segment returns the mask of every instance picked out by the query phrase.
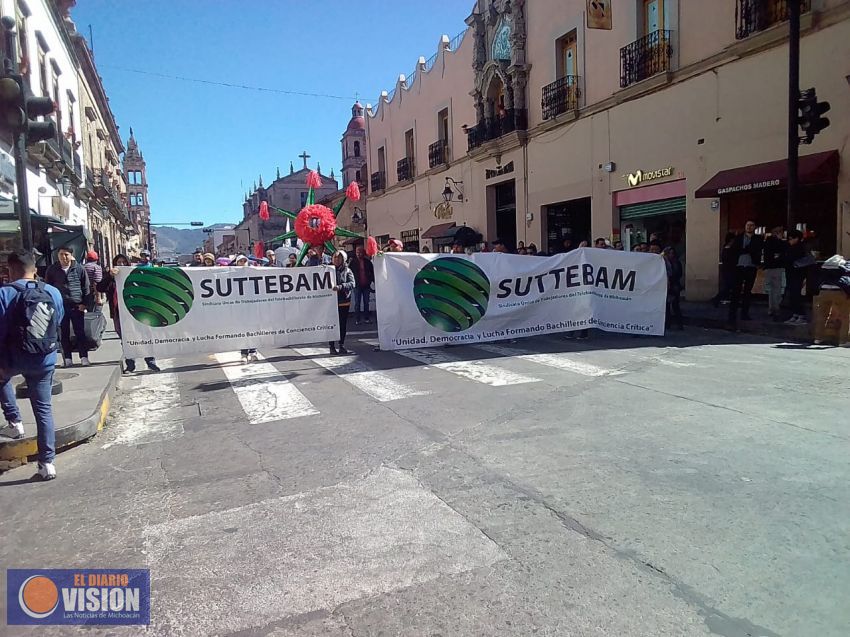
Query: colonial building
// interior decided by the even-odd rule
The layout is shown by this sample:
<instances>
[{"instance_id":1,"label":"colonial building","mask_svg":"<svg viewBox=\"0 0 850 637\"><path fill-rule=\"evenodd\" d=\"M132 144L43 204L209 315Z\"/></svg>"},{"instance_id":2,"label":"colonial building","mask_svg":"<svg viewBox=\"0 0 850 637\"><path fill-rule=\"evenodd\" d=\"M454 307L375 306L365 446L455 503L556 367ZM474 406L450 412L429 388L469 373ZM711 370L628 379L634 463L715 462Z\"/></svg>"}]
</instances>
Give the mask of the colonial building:
<instances>
[{"instance_id":1,"label":"colonial building","mask_svg":"<svg viewBox=\"0 0 850 637\"><path fill-rule=\"evenodd\" d=\"M333 209L345 195L345 190L350 183L357 182L362 194L361 200L357 202L346 200L337 217L337 226L353 232L364 233L367 225L365 198L366 200L368 170L366 160L366 126L363 107L358 100L351 109L352 116L341 139L343 165L341 190L325 198L319 202ZM334 240L338 247L350 249L361 240L338 237Z\"/></svg>"},{"instance_id":2,"label":"colonial building","mask_svg":"<svg viewBox=\"0 0 850 637\"><path fill-rule=\"evenodd\" d=\"M81 198L86 205L91 246L101 257L103 263L111 263L113 257L120 253L129 254L136 232L129 215L126 196L127 188L120 161L124 148L115 119L87 42L73 27L73 23L67 20L78 64L78 72L81 114L81 132L79 139L82 148L85 178L79 190Z\"/></svg>"},{"instance_id":3,"label":"colonial building","mask_svg":"<svg viewBox=\"0 0 850 637\"><path fill-rule=\"evenodd\" d=\"M133 225L139 230L139 245L156 254L155 235L150 226L150 208L148 196L148 182L146 174L146 163L131 128L123 163L124 174L127 185L127 193L130 217Z\"/></svg>"},{"instance_id":4,"label":"colonial building","mask_svg":"<svg viewBox=\"0 0 850 637\"><path fill-rule=\"evenodd\" d=\"M262 176L243 202L243 220L234 228L235 239L233 245L241 252L251 250L257 242L262 242L265 250L280 247L281 243L271 241L276 237L292 229L290 219L273 213L268 221L261 220L258 215L260 202L267 201L272 206L298 213L305 205L309 189L306 184L307 176L312 169L308 167L309 156L305 151L300 157L304 163L302 169L295 171L291 162L288 175L281 176L278 169L276 179L267 187L263 186ZM321 167L317 164L316 170L320 175L323 186L314 191L316 201L333 194L339 189L333 170L329 176L321 174Z\"/></svg>"},{"instance_id":5,"label":"colonial building","mask_svg":"<svg viewBox=\"0 0 850 637\"><path fill-rule=\"evenodd\" d=\"M64 22L70 3L45 0L3 0L0 4L2 15L14 18L16 25L16 54L20 61L20 71L34 96L49 97L55 102L55 112L49 117L55 122L57 134L55 138L36 143L28 147L27 181L30 209L42 216L64 224L87 226L87 207L79 195L84 181L81 142L80 98L73 43ZM12 138L7 132L0 132L0 163L12 166ZM6 178L0 180L0 199L11 200L14 196L14 173L4 172ZM2 52L5 56L5 37L0 37ZM5 31L0 27L0 36Z\"/></svg>"},{"instance_id":6,"label":"colonial building","mask_svg":"<svg viewBox=\"0 0 850 637\"><path fill-rule=\"evenodd\" d=\"M445 247L463 225L468 241L501 239L509 244L534 243L543 251L558 252L566 236L576 242L601 236L631 244L654 235L677 248L686 261L686 295L691 299L709 298L716 291L720 242L727 231L740 229L749 217L766 229L785 222L788 82L787 3L776 0L717 0L711 3L652 0L624 3L596 3L590 16L586 0L476 0L466 30L452 41L444 35L431 59L420 58L414 73L401 77L366 114L370 184L368 202L370 235L401 237L409 249ZM850 252L850 180L847 175L850 98L845 61L850 59L850 0L803 0L801 88L816 87L819 99L831 102L831 125L800 151L801 204L792 222L813 234L811 245L821 257Z\"/></svg>"}]
</instances>

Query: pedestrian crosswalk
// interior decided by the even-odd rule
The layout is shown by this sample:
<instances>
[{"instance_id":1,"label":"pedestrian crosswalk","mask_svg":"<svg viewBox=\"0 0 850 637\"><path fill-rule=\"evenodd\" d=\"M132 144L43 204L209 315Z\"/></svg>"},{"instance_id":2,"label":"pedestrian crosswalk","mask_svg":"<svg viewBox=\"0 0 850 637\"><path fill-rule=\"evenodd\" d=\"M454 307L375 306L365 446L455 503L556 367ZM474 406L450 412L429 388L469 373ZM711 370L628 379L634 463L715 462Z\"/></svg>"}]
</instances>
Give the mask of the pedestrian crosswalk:
<instances>
[{"instance_id":1,"label":"pedestrian crosswalk","mask_svg":"<svg viewBox=\"0 0 850 637\"><path fill-rule=\"evenodd\" d=\"M126 402L132 424L119 431L107 444L144 444L183 435L176 410L181 401L195 401L194 389L231 392L235 400L223 402L223 407L236 424L260 425L332 413L343 402L347 409L360 394L365 400L361 408L369 410L369 402L386 405L404 402L408 414L429 409L431 404L467 404L470 396L480 397L486 404L488 391L512 392L523 399L542 398L554 388L590 382L616 382L616 378L651 366L675 375L697 365L690 356L683 360L676 348L650 347L627 349L577 347L552 338L458 346L385 351L377 350L377 341L366 338L354 338L349 344L352 354L331 355L326 346L300 346L276 350L271 361L259 353L257 362L242 365L239 352L226 352L204 358L204 363L182 371L177 362L167 360L162 374L127 378L124 382L129 392ZM151 402L163 407L150 409Z\"/></svg>"}]
</instances>

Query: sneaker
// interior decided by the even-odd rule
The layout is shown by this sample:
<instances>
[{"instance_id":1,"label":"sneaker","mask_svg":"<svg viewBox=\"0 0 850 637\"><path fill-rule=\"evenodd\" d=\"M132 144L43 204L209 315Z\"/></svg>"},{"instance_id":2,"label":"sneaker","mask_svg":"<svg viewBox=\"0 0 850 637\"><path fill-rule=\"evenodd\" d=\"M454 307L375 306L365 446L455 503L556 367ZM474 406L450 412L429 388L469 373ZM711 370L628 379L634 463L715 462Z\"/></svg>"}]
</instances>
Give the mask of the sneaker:
<instances>
[{"instance_id":1,"label":"sneaker","mask_svg":"<svg viewBox=\"0 0 850 637\"><path fill-rule=\"evenodd\" d=\"M814 339L813 342L814 345L820 345L824 344L824 341L821 339Z\"/></svg>"},{"instance_id":2,"label":"sneaker","mask_svg":"<svg viewBox=\"0 0 850 637\"><path fill-rule=\"evenodd\" d=\"M64 358L63 365L65 368L69 368L73 366L73 360L70 358Z\"/></svg>"},{"instance_id":3,"label":"sneaker","mask_svg":"<svg viewBox=\"0 0 850 637\"><path fill-rule=\"evenodd\" d=\"M248 356L246 355L242 355L241 358L241 362L244 366L245 365L248 363Z\"/></svg>"},{"instance_id":4,"label":"sneaker","mask_svg":"<svg viewBox=\"0 0 850 637\"><path fill-rule=\"evenodd\" d=\"M341 355L346 355L350 354L350 351L346 349L343 345L340 345L338 349L338 353Z\"/></svg>"},{"instance_id":5,"label":"sneaker","mask_svg":"<svg viewBox=\"0 0 850 637\"><path fill-rule=\"evenodd\" d=\"M53 463L44 463L38 462L38 475L45 481L52 480L56 478L56 471L55 467Z\"/></svg>"},{"instance_id":6,"label":"sneaker","mask_svg":"<svg viewBox=\"0 0 850 637\"><path fill-rule=\"evenodd\" d=\"M363 322L367 324L370 324L372 322L370 318L366 317Z\"/></svg>"},{"instance_id":7,"label":"sneaker","mask_svg":"<svg viewBox=\"0 0 850 637\"><path fill-rule=\"evenodd\" d=\"M15 439L23 438L25 434L22 422L8 422L8 424L0 430L0 436L4 436L8 438Z\"/></svg>"},{"instance_id":8,"label":"sneaker","mask_svg":"<svg viewBox=\"0 0 850 637\"><path fill-rule=\"evenodd\" d=\"M250 352L248 356L249 362L253 363L258 361L258 356L256 352Z\"/></svg>"},{"instance_id":9,"label":"sneaker","mask_svg":"<svg viewBox=\"0 0 850 637\"><path fill-rule=\"evenodd\" d=\"M88 358L89 357L81 357L80 362L81 362L81 366L86 367L90 366L91 364Z\"/></svg>"},{"instance_id":10,"label":"sneaker","mask_svg":"<svg viewBox=\"0 0 850 637\"><path fill-rule=\"evenodd\" d=\"M150 361L146 363L146 364L149 370L156 372L160 372L161 370L155 361Z\"/></svg>"},{"instance_id":11,"label":"sneaker","mask_svg":"<svg viewBox=\"0 0 850 637\"><path fill-rule=\"evenodd\" d=\"M809 324L809 322L806 318L801 316L800 318L799 316L795 325L801 326L805 326Z\"/></svg>"},{"instance_id":12,"label":"sneaker","mask_svg":"<svg viewBox=\"0 0 850 637\"><path fill-rule=\"evenodd\" d=\"M359 319L356 319L355 322L355 326L359 326L361 322Z\"/></svg>"},{"instance_id":13,"label":"sneaker","mask_svg":"<svg viewBox=\"0 0 850 637\"><path fill-rule=\"evenodd\" d=\"M331 355L335 355L339 353L338 352L335 346L336 345L331 344L329 347L329 352Z\"/></svg>"},{"instance_id":14,"label":"sneaker","mask_svg":"<svg viewBox=\"0 0 850 637\"><path fill-rule=\"evenodd\" d=\"M135 360L131 359L126 359L125 362L125 371L128 373L132 373L136 371L136 367Z\"/></svg>"},{"instance_id":15,"label":"sneaker","mask_svg":"<svg viewBox=\"0 0 850 637\"><path fill-rule=\"evenodd\" d=\"M798 324L799 317L796 315L794 315L783 323L786 325L794 325Z\"/></svg>"}]
</instances>

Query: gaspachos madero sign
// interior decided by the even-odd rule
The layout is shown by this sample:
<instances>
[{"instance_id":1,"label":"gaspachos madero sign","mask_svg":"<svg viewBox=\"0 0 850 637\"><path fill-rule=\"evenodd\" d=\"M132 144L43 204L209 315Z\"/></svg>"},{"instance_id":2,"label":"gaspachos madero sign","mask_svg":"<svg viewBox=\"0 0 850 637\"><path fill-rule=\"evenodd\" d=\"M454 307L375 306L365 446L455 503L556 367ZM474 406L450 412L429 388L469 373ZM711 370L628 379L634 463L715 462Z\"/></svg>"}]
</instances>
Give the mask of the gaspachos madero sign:
<instances>
[{"instance_id":1,"label":"gaspachos madero sign","mask_svg":"<svg viewBox=\"0 0 850 637\"><path fill-rule=\"evenodd\" d=\"M177 356L330 341L338 338L339 328L335 272L331 266L292 268L223 267L189 268L149 267L119 268L117 288L121 334L125 357L160 356Z\"/></svg>"},{"instance_id":2,"label":"gaspachos madero sign","mask_svg":"<svg viewBox=\"0 0 850 637\"><path fill-rule=\"evenodd\" d=\"M666 267L660 255L582 248L569 253L545 258L493 253L448 256L399 253L388 253L376 258L375 267L379 340L382 349L416 348L449 344L469 344L591 328L634 334L659 335L664 333L667 284Z\"/></svg>"}]
</instances>

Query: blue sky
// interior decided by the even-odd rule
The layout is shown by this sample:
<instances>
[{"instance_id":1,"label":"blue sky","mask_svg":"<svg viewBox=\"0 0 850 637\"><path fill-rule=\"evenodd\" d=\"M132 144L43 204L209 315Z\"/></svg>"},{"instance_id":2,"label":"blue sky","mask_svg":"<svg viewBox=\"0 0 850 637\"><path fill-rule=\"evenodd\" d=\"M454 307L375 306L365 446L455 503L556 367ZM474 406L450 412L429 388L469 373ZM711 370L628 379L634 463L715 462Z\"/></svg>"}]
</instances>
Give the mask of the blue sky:
<instances>
[{"instance_id":1,"label":"blue sky","mask_svg":"<svg viewBox=\"0 0 850 637\"><path fill-rule=\"evenodd\" d=\"M324 173L339 172L341 163L340 138L348 121L355 92L364 103L376 103L380 91L393 89L397 75L414 70L418 56L434 54L441 33L452 37L464 29L473 0L432 0L422 3L393 0L326 1L286 0L155 0L79 0L71 15L79 32L87 35L92 26L95 59L125 142L132 126L147 163L152 218L155 223L202 221L212 223L240 220L244 193L261 174L266 185L274 178L276 167L288 172L290 161L302 166L297 156L307 149L312 168L318 160ZM307 97L206 85L130 72L126 69L285 90L334 95L345 99Z\"/></svg>"}]
</instances>

